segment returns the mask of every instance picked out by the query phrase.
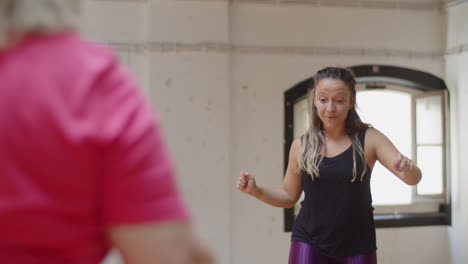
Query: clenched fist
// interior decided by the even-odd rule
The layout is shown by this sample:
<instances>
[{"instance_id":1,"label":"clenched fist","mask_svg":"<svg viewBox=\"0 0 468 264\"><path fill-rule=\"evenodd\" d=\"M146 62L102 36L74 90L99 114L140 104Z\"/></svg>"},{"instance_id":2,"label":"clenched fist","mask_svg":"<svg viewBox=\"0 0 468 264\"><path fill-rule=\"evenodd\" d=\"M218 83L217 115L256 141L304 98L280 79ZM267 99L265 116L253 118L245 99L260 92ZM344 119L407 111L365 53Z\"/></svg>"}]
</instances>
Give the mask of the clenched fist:
<instances>
[{"instance_id":1,"label":"clenched fist","mask_svg":"<svg viewBox=\"0 0 468 264\"><path fill-rule=\"evenodd\" d=\"M248 172L241 171L237 184L237 188L242 192L253 196L258 192L256 182L254 177Z\"/></svg>"}]
</instances>

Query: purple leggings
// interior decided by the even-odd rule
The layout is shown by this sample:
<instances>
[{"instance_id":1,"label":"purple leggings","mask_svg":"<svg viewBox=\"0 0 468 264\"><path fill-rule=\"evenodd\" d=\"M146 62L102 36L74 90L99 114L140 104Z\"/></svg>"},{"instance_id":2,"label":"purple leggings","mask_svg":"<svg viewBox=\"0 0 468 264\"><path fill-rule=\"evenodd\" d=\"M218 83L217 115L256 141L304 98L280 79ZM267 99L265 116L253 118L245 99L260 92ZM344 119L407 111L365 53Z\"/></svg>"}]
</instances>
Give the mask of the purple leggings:
<instances>
[{"instance_id":1,"label":"purple leggings","mask_svg":"<svg viewBox=\"0 0 468 264\"><path fill-rule=\"evenodd\" d=\"M353 256L341 257L329 257L321 255L316 249L309 245L303 242L293 241L291 244L289 259L289 264L377 264L377 257L375 252Z\"/></svg>"}]
</instances>

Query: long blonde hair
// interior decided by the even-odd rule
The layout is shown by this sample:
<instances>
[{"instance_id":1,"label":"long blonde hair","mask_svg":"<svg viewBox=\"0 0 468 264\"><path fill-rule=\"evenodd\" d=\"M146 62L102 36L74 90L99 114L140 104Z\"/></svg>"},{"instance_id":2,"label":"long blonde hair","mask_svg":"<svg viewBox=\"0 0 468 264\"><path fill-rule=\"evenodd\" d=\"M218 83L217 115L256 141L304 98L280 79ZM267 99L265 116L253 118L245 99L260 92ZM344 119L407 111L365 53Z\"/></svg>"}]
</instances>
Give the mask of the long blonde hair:
<instances>
[{"instance_id":1,"label":"long blonde hair","mask_svg":"<svg viewBox=\"0 0 468 264\"><path fill-rule=\"evenodd\" d=\"M367 170L367 164L363 147L358 137L359 133L370 127L369 124L363 123L355 109L356 97L356 81L353 73L350 69L334 67L327 67L317 72L313 78L313 86L308 95L309 101L309 115L311 119L309 128L305 134L301 138L301 146L302 152L299 163L301 170L305 171L311 175L313 180L319 177L319 166L325 156L321 154L325 146L325 135L323 129L323 123L319 117L317 109L314 104L316 86L321 79L335 79L342 80L350 90L354 107L349 111L345 122L348 136L352 139L353 159L353 181L357 180L357 169L356 158L359 157L362 162L363 168L360 178L362 180Z\"/></svg>"},{"instance_id":2,"label":"long blonde hair","mask_svg":"<svg viewBox=\"0 0 468 264\"><path fill-rule=\"evenodd\" d=\"M78 30L80 26L80 16L82 5L82 0L0 0L0 48L4 47L12 41L16 41L29 34L45 34L69 30ZM15 39L11 39L12 35Z\"/></svg>"}]
</instances>

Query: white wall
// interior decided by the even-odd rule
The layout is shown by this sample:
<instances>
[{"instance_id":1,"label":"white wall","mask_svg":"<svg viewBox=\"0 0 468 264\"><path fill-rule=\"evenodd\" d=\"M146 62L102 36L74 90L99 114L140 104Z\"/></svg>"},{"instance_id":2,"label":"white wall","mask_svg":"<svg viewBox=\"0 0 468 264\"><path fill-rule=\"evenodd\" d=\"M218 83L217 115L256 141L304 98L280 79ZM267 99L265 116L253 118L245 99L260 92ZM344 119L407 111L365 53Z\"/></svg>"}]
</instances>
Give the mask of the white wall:
<instances>
[{"instance_id":1,"label":"white wall","mask_svg":"<svg viewBox=\"0 0 468 264\"><path fill-rule=\"evenodd\" d=\"M200 232L214 250L222 263L228 263L230 244L230 206L229 181L230 161L229 140L230 136L229 53L182 50L175 52L165 52L156 47L162 43L228 42L228 3L217 2L207 3L166 0L150 1L150 16L149 43L154 43L155 49L149 51L150 67L150 81L151 97L157 108L161 110L163 124L167 132L168 139L177 161L181 182L187 198L191 203Z\"/></svg>"},{"instance_id":2,"label":"white wall","mask_svg":"<svg viewBox=\"0 0 468 264\"><path fill-rule=\"evenodd\" d=\"M446 57L447 64L446 73L446 81L451 93L451 111L452 127L451 135L452 145L452 217L453 219L452 226L449 230L451 251L453 258L453 263L458 264L467 263L468 259L468 254L465 247L468 243L468 230L466 226L468 219L468 180L465 178L468 173L468 165L465 160L468 155L468 141L466 137L468 129L468 120L464 115L468 110L468 106L466 103L468 96L468 2L464 1L465 3L449 7L448 12L448 31L447 42L448 54Z\"/></svg>"},{"instance_id":3,"label":"white wall","mask_svg":"<svg viewBox=\"0 0 468 264\"><path fill-rule=\"evenodd\" d=\"M283 210L265 205L238 192L234 186L239 170L248 170L256 176L259 183L268 186L278 186L282 182L283 160L283 92L326 65L388 64L425 71L444 78L446 72L444 58L438 55L445 53L446 25L444 9L428 8L435 3L431 0L375 1L389 8L340 7L340 1L321 1L322 5L302 4L277 4L285 1L234 1L230 4L227 0L88 0L85 33L96 41L109 43L118 50L120 57L139 78L146 92L160 112L169 144L177 161L182 188L192 206L197 226L202 236L214 250L222 264L241 264L286 263L289 249L290 233L283 233ZM408 263L450 263L453 254L455 264L461 264L466 258L463 248L468 234L463 228L468 212L463 206L468 202L466 183L460 175L468 169L458 162L454 177L459 189L454 200L454 224L452 228L432 227L377 229L379 264ZM453 101L463 100L467 90L468 80L460 74L467 71L468 60L465 54L447 55L447 75ZM468 28L462 18L467 12L463 7L449 8L449 48L468 42L459 35ZM453 103L452 124L457 123L451 134L457 138L467 127L467 123L459 122L463 106ZM467 143L461 139L455 142L464 146L456 149L455 159L466 153ZM117 259L110 258L107 263L119 263ZM353 3L363 2L348 0Z\"/></svg>"}]
</instances>

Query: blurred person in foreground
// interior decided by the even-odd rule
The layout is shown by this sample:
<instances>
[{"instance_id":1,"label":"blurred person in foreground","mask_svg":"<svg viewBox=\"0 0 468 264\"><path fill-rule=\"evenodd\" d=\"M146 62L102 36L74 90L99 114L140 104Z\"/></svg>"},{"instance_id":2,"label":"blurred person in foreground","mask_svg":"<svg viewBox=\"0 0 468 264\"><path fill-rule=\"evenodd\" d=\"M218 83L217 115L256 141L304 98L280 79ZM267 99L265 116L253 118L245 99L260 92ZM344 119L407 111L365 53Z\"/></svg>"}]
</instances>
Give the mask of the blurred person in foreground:
<instances>
[{"instance_id":1,"label":"blurred person in foreground","mask_svg":"<svg viewBox=\"0 0 468 264\"><path fill-rule=\"evenodd\" d=\"M82 39L78 32L81 0L0 0L0 259L0 263L89 264L100 263L112 247L118 248L127 264L159 263L170 264L214 263L211 253L198 242L192 229L191 216L177 186L172 163L167 151L157 116L140 91L138 84L119 62L110 50Z\"/></svg>"}]
</instances>

